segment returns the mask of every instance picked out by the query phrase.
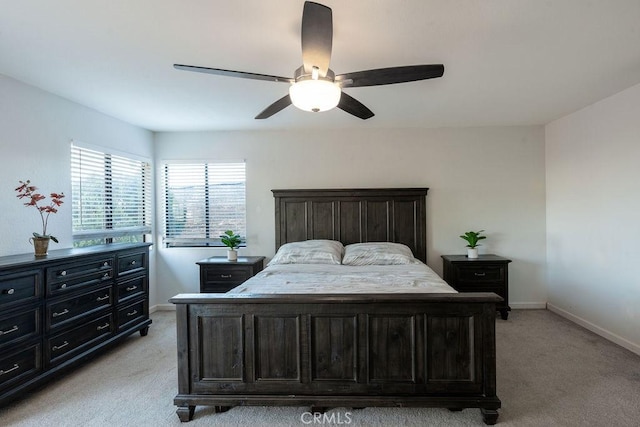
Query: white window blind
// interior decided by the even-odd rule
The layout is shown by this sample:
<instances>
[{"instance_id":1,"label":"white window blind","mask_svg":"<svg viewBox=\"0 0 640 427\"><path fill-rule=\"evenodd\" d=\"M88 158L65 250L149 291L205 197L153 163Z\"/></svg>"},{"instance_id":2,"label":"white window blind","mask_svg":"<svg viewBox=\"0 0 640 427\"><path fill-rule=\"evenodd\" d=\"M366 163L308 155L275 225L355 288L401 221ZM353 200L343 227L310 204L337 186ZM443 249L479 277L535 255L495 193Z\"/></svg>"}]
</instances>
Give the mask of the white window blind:
<instances>
[{"instance_id":1,"label":"white window blind","mask_svg":"<svg viewBox=\"0 0 640 427\"><path fill-rule=\"evenodd\" d=\"M72 210L72 225L74 242L100 243L114 241L142 241L145 234L151 233L152 210L151 205L151 168L149 162L129 158L72 145L71 152Z\"/></svg>"},{"instance_id":2,"label":"white window blind","mask_svg":"<svg viewBox=\"0 0 640 427\"><path fill-rule=\"evenodd\" d=\"M246 234L245 162L223 163L170 163L163 164L164 170L165 244L169 246L223 246L218 237L228 229L244 237Z\"/></svg>"}]
</instances>

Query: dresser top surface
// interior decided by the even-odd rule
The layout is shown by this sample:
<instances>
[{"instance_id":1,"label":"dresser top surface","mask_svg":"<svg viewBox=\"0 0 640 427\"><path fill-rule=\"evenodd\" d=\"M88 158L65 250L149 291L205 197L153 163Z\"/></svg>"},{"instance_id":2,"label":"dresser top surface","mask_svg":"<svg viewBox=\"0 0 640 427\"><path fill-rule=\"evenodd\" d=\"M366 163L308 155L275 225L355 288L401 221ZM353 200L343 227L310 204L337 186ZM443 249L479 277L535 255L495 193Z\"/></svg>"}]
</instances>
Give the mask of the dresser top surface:
<instances>
[{"instance_id":1,"label":"dresser top surface","mask_svg":"<svg viewBox=\"0 0 640 427\"><path fill-rule=\"evenodd\" d=\"M50 250L47 256L41 257L35 257L34 253L12 255L0 257L0 268L5 268L18 267L24 265L35 266L75 257L95 255L106 254L118 251L132 249L149 247L152 243L113 243L80 248L71 248Z\"/></svg>"}]
</instances>

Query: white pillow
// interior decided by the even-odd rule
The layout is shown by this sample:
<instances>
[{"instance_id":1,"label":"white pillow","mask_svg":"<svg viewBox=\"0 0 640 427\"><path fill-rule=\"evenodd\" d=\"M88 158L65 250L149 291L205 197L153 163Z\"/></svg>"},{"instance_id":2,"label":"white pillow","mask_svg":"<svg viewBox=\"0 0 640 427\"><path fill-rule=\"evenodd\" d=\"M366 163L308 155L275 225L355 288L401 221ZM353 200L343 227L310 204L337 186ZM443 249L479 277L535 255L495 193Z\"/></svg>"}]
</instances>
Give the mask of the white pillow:
<instances>
[{"instance_id":1,"label":"white pillow","mask_svg":"<svg viewBox=\"0 0 640 427\"><path fill-rule=\"evenodd\" d=\"M345 253L342 262L343 265L359 266L366 265L400 265L421 263L419 260L415 259L410 248L403 244L388 242L369 242L365 243L350 244L345 247Z\"/></svg>"},{"instance_id":2,"label":"white pillow","mask_svg":"<svg viewBox=\"0 0 640 427\"><path fill-rule=\"evenodd\" d=\"M305 241L286 243L280 247L274 257L267 265L288 264L341 264L342 257L344 253L344 247L341 242L330 240L309 240Z\"/></svg>"}]
</instances>

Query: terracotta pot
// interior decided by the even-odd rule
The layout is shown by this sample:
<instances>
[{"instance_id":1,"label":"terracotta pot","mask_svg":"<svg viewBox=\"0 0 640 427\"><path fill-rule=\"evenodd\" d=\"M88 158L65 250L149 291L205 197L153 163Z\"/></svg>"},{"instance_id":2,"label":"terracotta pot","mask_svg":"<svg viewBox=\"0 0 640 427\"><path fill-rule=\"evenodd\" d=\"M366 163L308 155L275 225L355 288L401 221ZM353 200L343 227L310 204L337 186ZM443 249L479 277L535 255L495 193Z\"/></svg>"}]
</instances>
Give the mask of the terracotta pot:
<instances>
[{"instance_id":1,"label":"terracotta pot","mask_svg":"<svg viewBox=\"0 0 640 427\"><path fill-rule=\"evenodd\" d=\"M36 257L43 257L48 255L48 248L50 237L33 237L28 240L33 244Z\"/></svg>"}]
</instances>

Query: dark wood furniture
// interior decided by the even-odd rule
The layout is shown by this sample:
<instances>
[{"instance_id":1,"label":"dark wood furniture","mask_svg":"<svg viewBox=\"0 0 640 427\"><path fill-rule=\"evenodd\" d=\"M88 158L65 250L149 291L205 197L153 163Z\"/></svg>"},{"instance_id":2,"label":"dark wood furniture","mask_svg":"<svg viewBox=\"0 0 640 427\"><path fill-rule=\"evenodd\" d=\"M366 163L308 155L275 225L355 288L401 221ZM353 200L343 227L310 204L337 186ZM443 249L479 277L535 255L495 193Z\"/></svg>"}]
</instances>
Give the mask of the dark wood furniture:
<instances>
[{"instance_id":1,"label":"dark wood furniture","mask_svg":"<svg viewBox=\"0 0 640 427\"><path fill-rule=\"evenodd\" d=\"M454 410L471 407L480 408L486 424L495 424L501 403L496 395L495 306L502 298L492 293L463 294L180 294L171 299L177 311L178 393L174 400L180 421L191 421L196 405L212 405L219 411L238 405L280 405L311 406L315 412L327 407L406 406L444 407ZM373 241L392 241L407 244L421 260L426 260L426 189L366 189L362 190L274 190L277 246L293 241L322 238L339 240L345 243Z\"/></svg>"},{"instance_id":2,"label":"dark wood furniture","mask_svg":"<svg viewBox=\"0 0 640 427\"><path fill-rule=\"evenodd\" d=\"M135 332L146 335L151 321L148 315L148 270L149 244L111 244L79 249L52 250L47 257L36 258L31 254L0 257L0 405L22 396L26 392L57 376L80 362L102 353L104 348Z\"/></svg>"},{"instance_id":3,"label":"dark wood furniture","mask_svg":"<svg viewBox=\"0 0 640 427\"><path fill-rule=\"evenodd\" d=\"M509 311L511 311L508 300L509 289L508 278L508 265L512 260L491 254L481 255L477 258L471 259L464 255L443 255L443 278L448 284L460 292L494 292L503 298L503 301L497 304L496 308L500 311L502 319L507 320Z\"/></svg>"},{"instance_id":4,"label":"dark wood furniture","mask_svg":"<svg viewBox=\"0 0 640 427\"><path fill-rule=\"evenodd\" d=\"M265 257L259 256L253 257L238 257L237 261L230 261L225 257L212 257L201 260L196 263L200 266L200 293L223 293L239 285L262 270Z\"/></svg>"}]
</instances>

